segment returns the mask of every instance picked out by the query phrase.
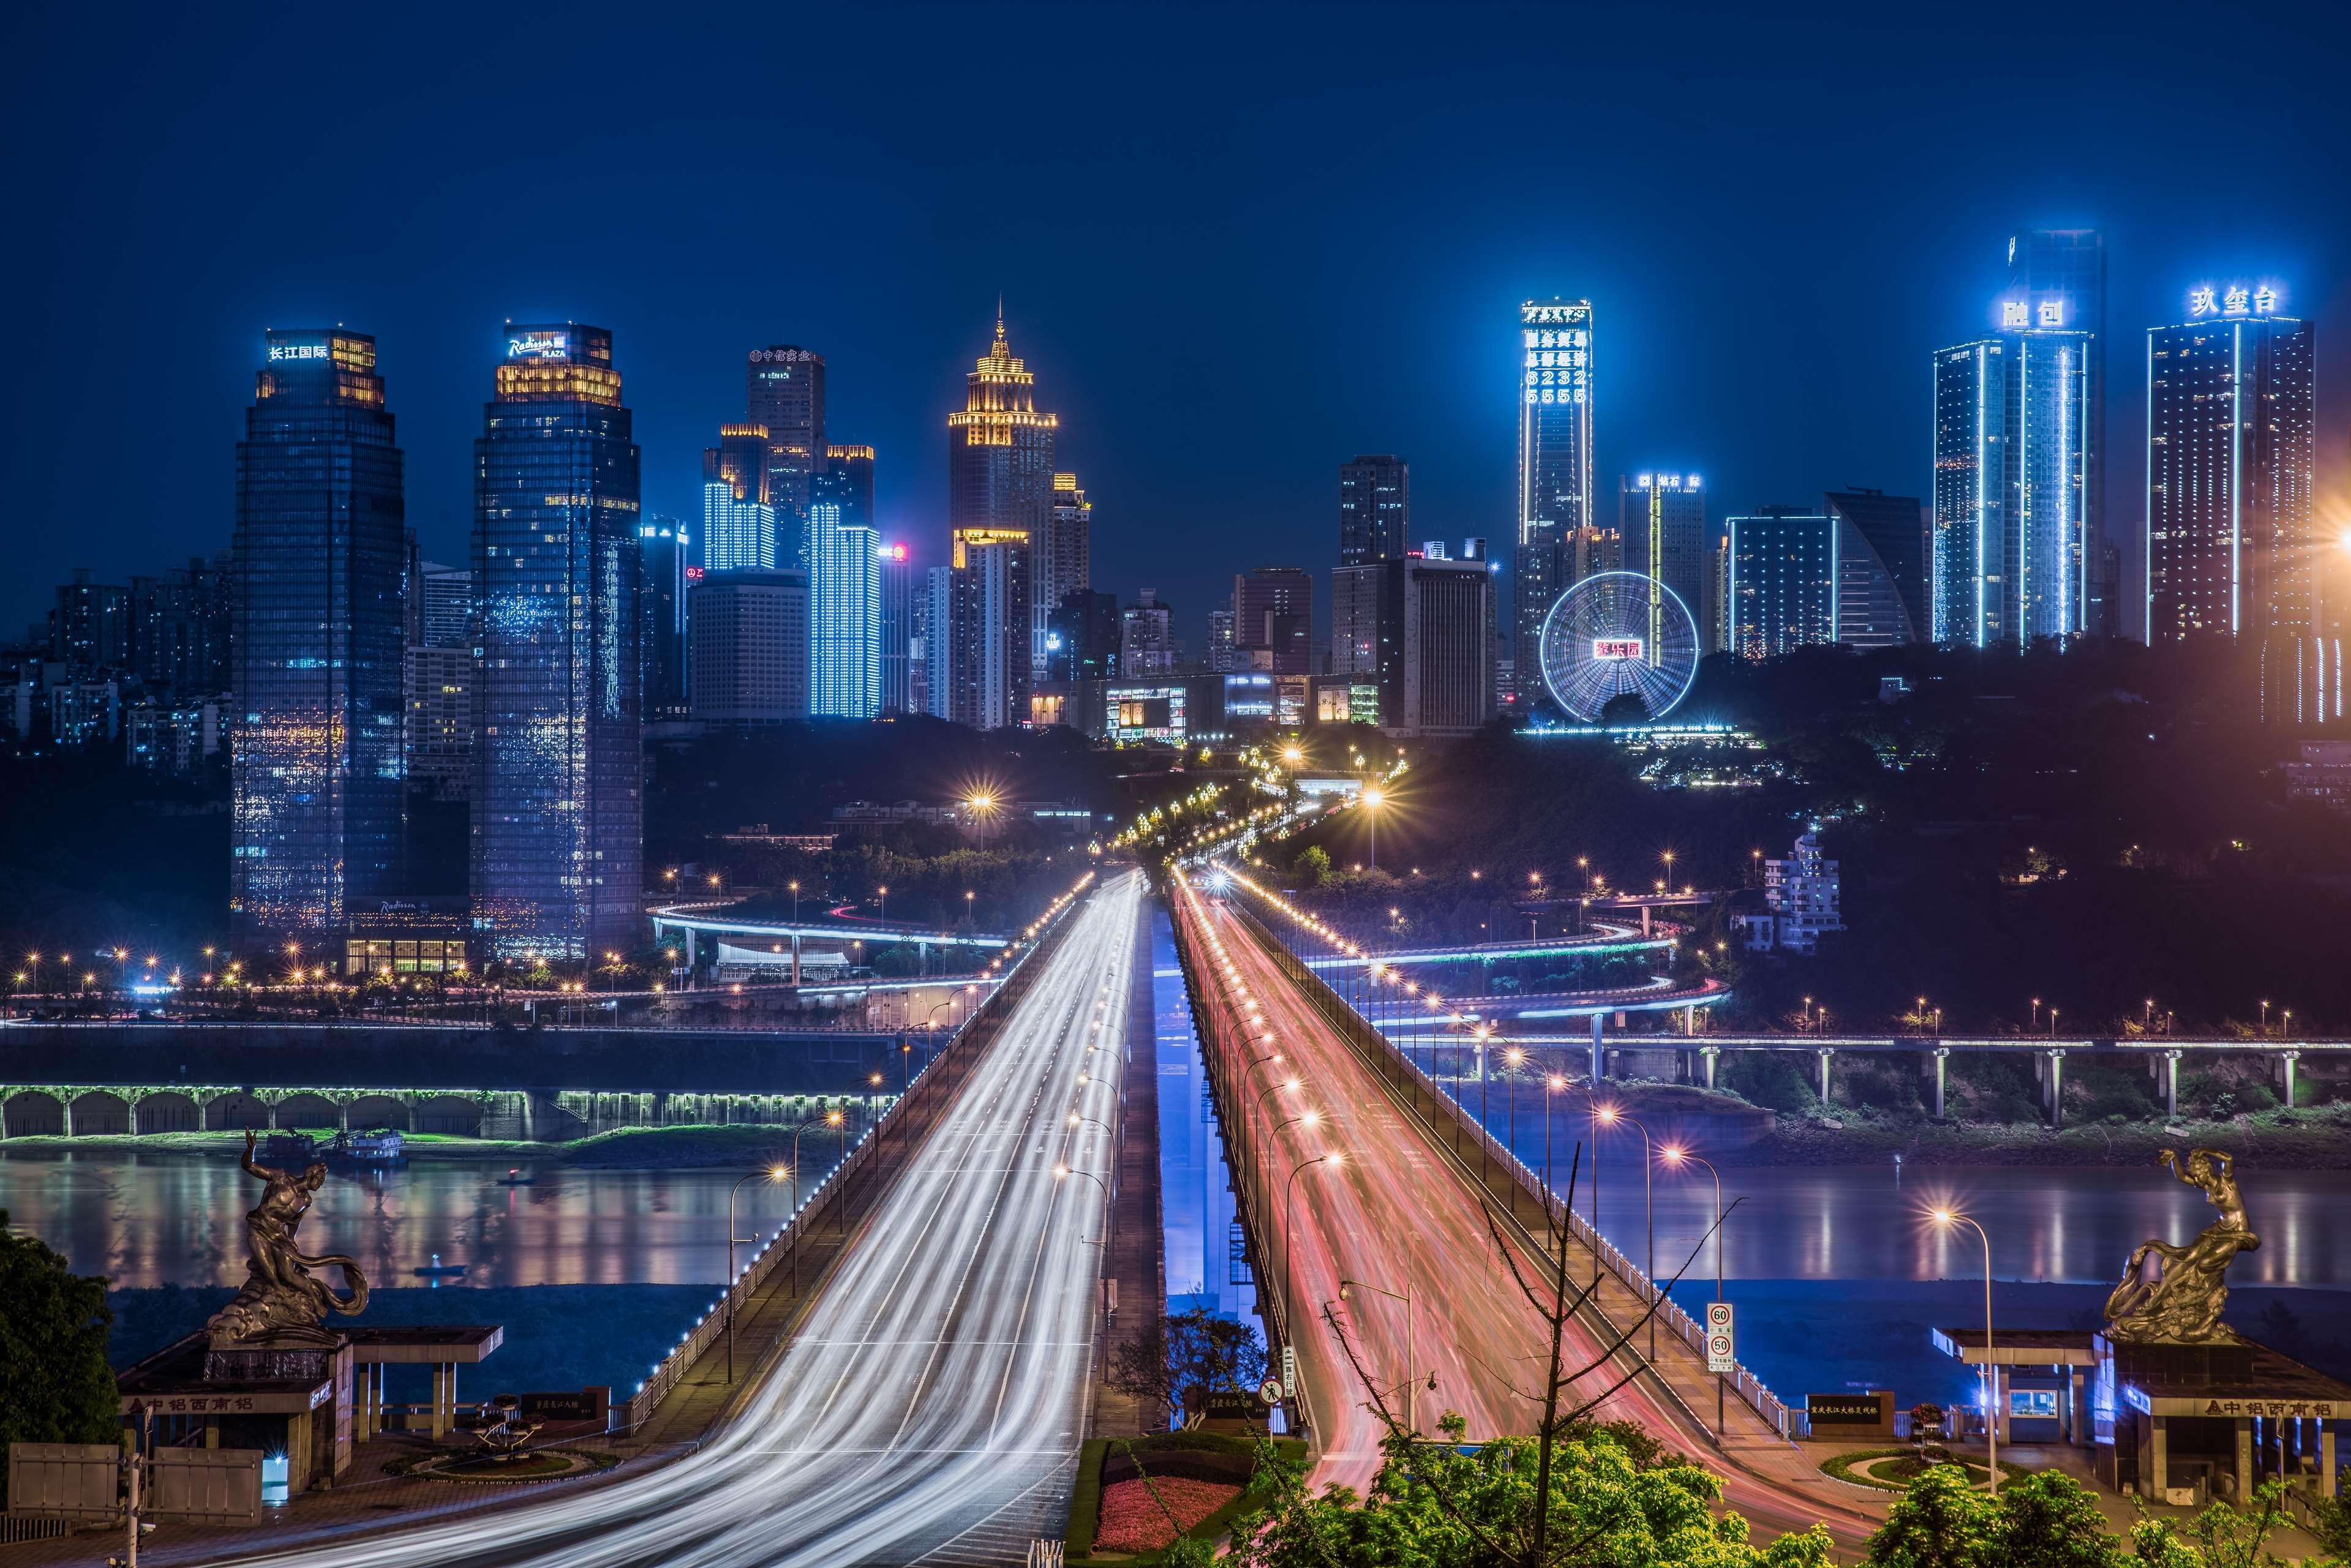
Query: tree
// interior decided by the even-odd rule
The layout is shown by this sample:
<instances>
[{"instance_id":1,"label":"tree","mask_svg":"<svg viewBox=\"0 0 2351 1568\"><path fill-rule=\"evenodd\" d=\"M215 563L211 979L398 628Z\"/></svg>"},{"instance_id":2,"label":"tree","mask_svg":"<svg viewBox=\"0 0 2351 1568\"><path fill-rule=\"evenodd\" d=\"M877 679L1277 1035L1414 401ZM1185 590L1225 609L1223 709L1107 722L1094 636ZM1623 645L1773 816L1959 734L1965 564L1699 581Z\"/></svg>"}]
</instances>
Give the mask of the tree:
<instances>
[{"instance_id":1,"label":"tree","mask_svg":"<svg viewBox=\"0 0 2351 1568\"><path fill-rule=\"evenodd\" d=\"M116 1441L120 1429L117 1390L105 1353L110 1322L103 1277L73 1275L64 1258L36 1238L9 1232L7 1213L0 1209L0 1445L15 1441L99 1443ZM0 1480L5 1480L5 1448L0 1446Z\"/></svg>"},{"instance_id":2,"label":"tree","mask_svg":"<svg viewBox=\"0 0 2351 1568\"><path fill-rule=\"evenodd\" d=\"M1318 887L1327 883L1332 874L1332 862L1327 852L1319 845L1309 845L1295 857L1292 867L1304 885Z\"/></svg>"},{"instance_id":3,"label":"tree","mask_svg":"<svg viewBox=\"0 0 2351 1568\"><path fill-rule=\"evenodd\" d=\"M1620 693L1609 699L1598 714L1598 723L1604 727L1625 727L1643 725L1649 721L1649 713L1646 706L1639 695L1629 691Z\"/></svg>"},{"instance_id":4,"label":"tree","mask_svg":"<svg viewBox=\"0 0 2351 1568\"><path fill-rule=\"evenodd\" d=\"M1889 1511L1886 1523L1869 1539L1867 1563L1874 1568L2118 1568L2127 1561L2091 1495L2070 1477L2053 1470L2004 1481L1997 1500L1972 1484L1959 1465L1934 1465L1919 1475Z\"/></svg>"},{"instance_id":5,"label":"tree","mask_svg":"<svg viewBox=\"0 0 2351 1568\"><path fill-rule=\"evenodd\" d=\"M1170 1415L1202 1408L1208 1393L1252 1393L1267 1375L1268 1355L1263 1340L1255 1327L1195 1309L1149 1322L1139 1335L1118 1345L1106 1377L1113 1386L1132 1396L1163 1402Z\"/></svg>"},{"instance_id":6,"label":"tree","mask_svg":"<svg viewBox=\"0 0 2351 1568\"><path fill-rule=\"evenodd\" d=\"M2282 1559L2267 1550L2266 1540L2284 1521L2283 1485L2273 1480L2257 1489L2243 1511L2217 1500L2182 1526L2168 1521L2143 1518L2132 1530L2133 1558L2126 1560L2144 1568L2285 1568Z\"/></svg>"}]
</instances>

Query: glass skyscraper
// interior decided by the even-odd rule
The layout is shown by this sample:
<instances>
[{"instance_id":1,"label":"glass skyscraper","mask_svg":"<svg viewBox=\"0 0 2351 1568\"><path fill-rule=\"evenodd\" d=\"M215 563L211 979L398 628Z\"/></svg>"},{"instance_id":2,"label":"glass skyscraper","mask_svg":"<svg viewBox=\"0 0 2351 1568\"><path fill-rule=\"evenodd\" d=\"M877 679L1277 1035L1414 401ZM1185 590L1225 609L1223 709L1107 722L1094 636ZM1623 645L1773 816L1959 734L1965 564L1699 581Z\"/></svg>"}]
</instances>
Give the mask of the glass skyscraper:
<instances>
[{"instance_id":1,"label":"glass skyscraper","mask_svg":"<svg viewBox=\"0 0 2351 1568\"><path fill-rule=\"evenodd\" d=\"M823 467L827 453L826 415L826 363L821 354L789 344L750 350L747 376L747 416L765 432L766 448L765 486L758 498L772 506L780 535L774 564L806 571L810 566L808 513L810 481Z\"/></svg>"},{"instance_id":2,"label":"glass skyscraper","mask_svg":"<svg viewBox=\"0 0 2351 1568\"><path fill-rule=\"evenodd\" d=\"M403 831L404 517L402 462L371 336L338 329L268 331L265 362L236 455L236 516L232 575L234 727L231 909L235 938L241 948L339 932L354 901L395 892Z\"/></svg>"},{"instance_id":3,"label":"glass skyscraper","mask_svg":"<svg viewBox=\"0 0 2351 1568\"><path fill-rule=\"evenodd\" d=\"M573 323L510 327L475 451L475 570L483 598L471 881L475 925L490 957L576 961L639 946L642 936L642 654L640 461L608 330Z\"/></svg>"},{"instance_id":4,"label":"glass skyscraper","mask_svg":"<svg viewBox=\"0 0 2351 1568\"><path fill-rule=\"evenodd\" d=\"M1582 576L1610 563L1593 559L1595 540L1592 479L1593 313L1589 300L1526 301L1520 308L1521 365L1518 462L1518 522L1513 567L1512 654L1520 711L1530 711L1541 690L1540 646L1541 628L1556 598Z\"/></svg>"},{"instance_id":5,"label":"glass skyscraper","mask_svg":"<svg viewBox=\"0 0 2351 1568\"><path fill-rule=\"evenodd\" d=\"M1677 595L1699 624L1699 651L1710 653L1711 595L1709 580L1712 559L1705 493L1700 475L1653 471L1620 476L1619 528L1626 569L1645 574L1659 586L1650 590L1646 637L1651 661L1660 658L1666 643L1666 589Z\"/></svg>"},{"instance_id":6,"label":"glass skyscraper","mask_svg":"<svg viewBox=\"0 0 2351 1568\"><path fill-rule=\"evenodd\" d=\"M1051 512L1044 546L1033 566L1036 581L1034 610L1047 616L1071 592L1091 587L1091 547L1092 505L1074 473L1055 473L1052 477ZM1041 661L1046 651L1040 645L1033 656Z\"/></svg>"},{"instance_id":7,"label":"glass skyscraper","mask_svg":"<svg viewBox=\"0 0 2351 1568\"><path fill-rule=\"evenodd\" d=\"M2085 357L2085 394L2088 416L2085 438L2083 515L2085 562L2085 624L2091 633L2112 635L2122 632L2118 557L2111 552L2105 515L2106 422L2106 259L2103 233L2096 229L2026 229L2012 235L2008 246L2009 285L2003 298L2003 323L2059 326L2090 335Z\"/></svg>"},{"instance_id":8,"label":"glass skyscraper","mask_svg":"<svg viewBox=\"0 0 2351 1568\"><path fill-rule=\"evenodd\" d=\"M810 503L810 527L815 566L811 577L811 711L818 715L855 718L872 717L881 708L881 637L883 615L879 537L870 524L854 521L844 501L822 496Z\"/></svg>"},{"instance_id":9,"label":"glass skyscraper","mask_svg":"<svg viewBox=\"0 0 2351 1568\"><path fill-rule=\"evenodd\" d=\"M1930 571L1932 638L1942 643L2022 647L2038 638L2068 638L2085 632L2090 545L2085 515L2093 423L2089 400L2094 335L2053 325L2016 328L1934 353L1934 481ZM2004 321L2064 319L2055 301L2024 307L2003 301Z\"/></svg>"},{"instance_id":10,"label":"glass skyscraper","mask_svg":"<svg viewBox=\"0 0 2351 1568\"><path fill-rule=\"evenodd\" d=\"M640 592L643 625L640 650L643 714L648 720L685 717L689 712L685 636L688 586L702 572L690 564L692 536L684 525L668 517L648 515L639 529L643 579Z\"/></svg>"},{"instance_id":11,"label":"glass skyscraper","mask_svg":"<svg viewBox=\"0 0 2351 1568\"><path fill-rule=\"evenodd\" d=\"M1011 353L1000 311L991 349L967 375L967 408L949 415L949 518L956 580L948 630L948 717L983 728L1027 722L1032 670L1045 634L1045 611L1036 605L1034 550L1052 523L1053 463L1058 419L1035 408L1035 376ZM1017 581L1005 575L1017 559Z\"/></svg>"},{"instance_id":12,"label":"glass skyscraper","mask_svg":"<svg viewBox=\"0 0 2351 1568\"><path fill-rule=\"evenodd\" d=\"M881 652L880 656L880 710L885 714L914 712L913 653L915 642L915 575L908 545L900 542L883 545L879 552Z\"/></svg>"},{"instance_id":13,"label":"glass skyscraper","mask_svg":"<svg viewBox=\"0 0 2351 1568\"><path fill-rule=\"evenodd\" d=\"M1743 659L1761 659L1783 654L1802 646L1839 641L1840 530L1836 519L1824 514L1804 514L1792 507L1762 507L1758 513L1728 518L1729 581L1727 586L1729 651Z\"/></svg>"}]
</instances>

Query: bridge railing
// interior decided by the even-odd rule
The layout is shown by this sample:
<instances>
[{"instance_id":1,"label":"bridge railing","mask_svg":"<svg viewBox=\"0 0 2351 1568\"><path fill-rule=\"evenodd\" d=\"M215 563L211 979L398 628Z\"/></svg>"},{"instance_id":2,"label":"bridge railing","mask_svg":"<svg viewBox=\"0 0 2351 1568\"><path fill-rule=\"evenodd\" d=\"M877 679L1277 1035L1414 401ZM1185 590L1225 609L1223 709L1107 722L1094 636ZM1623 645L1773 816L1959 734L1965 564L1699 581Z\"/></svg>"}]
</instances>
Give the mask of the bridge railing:
<instances>
[{"instance_id":1,"label":"bridge railing","mask_svg":"<svg viewBox=\"0 0 2351 1568\"><path fill-rule=\"evenodd\" d=\"M1703 1355L1703 1330L1638 1268L1477 1119L1451 1092L1355 1009L1284 940L1237 903L1230 904L1233 914L1265 939L1300 990L1402 1100L1410 1114L1450 1151L1458 1166L1500 1209L1526 1244L1540 1253L1544 1248L1533 1227L1564 1228L1573 1238L1592 1249L1604 1268L1645 1304L1657 1302L1656 1322ZM1739 1364L1725 1384L1782 1437L1808 1435L1807 1418L1778 1397L1750 1370ZM1691 1422L1705 1431L1714 1429L1661 1375L1657 1381Z\"/></svg>"},{"instance_id":2,"label":"bridge railing","mask_svg":"<svg viewBox=\"0 0 2351 1568\"><path fill-rule=\"evenodd\" d=\"M649 1419L697 1361L721 1341L734 1317L782 1266L800 1266L803 1249L817 1252L801 1287L812 1290L824 1268L847 1245L852 1200L869 1209L893 1176L908 1162L923 1137L944 1116L958 1089L1036 979L1035 956L1048 948L1093 877L1090 873L1015 959L994 992L930 1059L815 1187L805 1192L790 1218L764 1243L625 1402L613 1408L612 1430L632 1432ZM830 1221L836 1232L829 1247L815 1238Z\"/></svg>"}]
</instances>

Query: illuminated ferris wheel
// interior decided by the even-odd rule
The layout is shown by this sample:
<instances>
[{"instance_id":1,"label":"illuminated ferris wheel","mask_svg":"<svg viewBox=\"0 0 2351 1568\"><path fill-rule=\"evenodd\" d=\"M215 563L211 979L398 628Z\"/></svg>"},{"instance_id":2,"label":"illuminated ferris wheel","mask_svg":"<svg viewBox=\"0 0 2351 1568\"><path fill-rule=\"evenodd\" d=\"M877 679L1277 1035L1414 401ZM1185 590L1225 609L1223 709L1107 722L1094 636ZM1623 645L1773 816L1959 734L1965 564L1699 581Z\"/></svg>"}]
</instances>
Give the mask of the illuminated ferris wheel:
<instances>
[{"instance_id":1,"label":"illuminated ferris wheel","mask_svg":"<svg viewBox=\"0 0 2351 1568\"><path fill-rule=\"evenodd\" d=\"M1639 697L1651 722L1662 718L1685 698L1694 679L1698 659L1697 630L1693 616L1682 599L1660 580L1639 572L1615 570L1595 573L1578 581L1554 603L1546 619L1540 638L1541 675L1553 698L1567 714L1584 724L1595 722L1611 700L1626 693Z\"/></svg>"}]
</instances>

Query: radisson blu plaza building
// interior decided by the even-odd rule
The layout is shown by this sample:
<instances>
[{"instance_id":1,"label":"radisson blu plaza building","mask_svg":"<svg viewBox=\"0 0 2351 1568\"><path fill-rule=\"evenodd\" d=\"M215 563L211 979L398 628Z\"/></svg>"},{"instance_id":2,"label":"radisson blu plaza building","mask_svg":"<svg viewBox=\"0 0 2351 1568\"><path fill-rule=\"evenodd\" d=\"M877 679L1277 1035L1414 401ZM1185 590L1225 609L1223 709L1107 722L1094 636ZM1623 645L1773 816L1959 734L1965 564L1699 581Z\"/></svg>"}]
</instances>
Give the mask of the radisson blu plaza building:
<instances>
[{"instance_id":1,"label":"radisson blu plaza building","mask_svg":"<svg viewBox=\"0 0 2351 1568\"><path fill-rule=\"evenodd\" d=\"M507 328L475 454L475 573L481 587L481 650L470 883L476 940L489 958L576 960L639 945L643 839L640 462L607 329L567 322Z\"/></svg>"}]
</instances>

